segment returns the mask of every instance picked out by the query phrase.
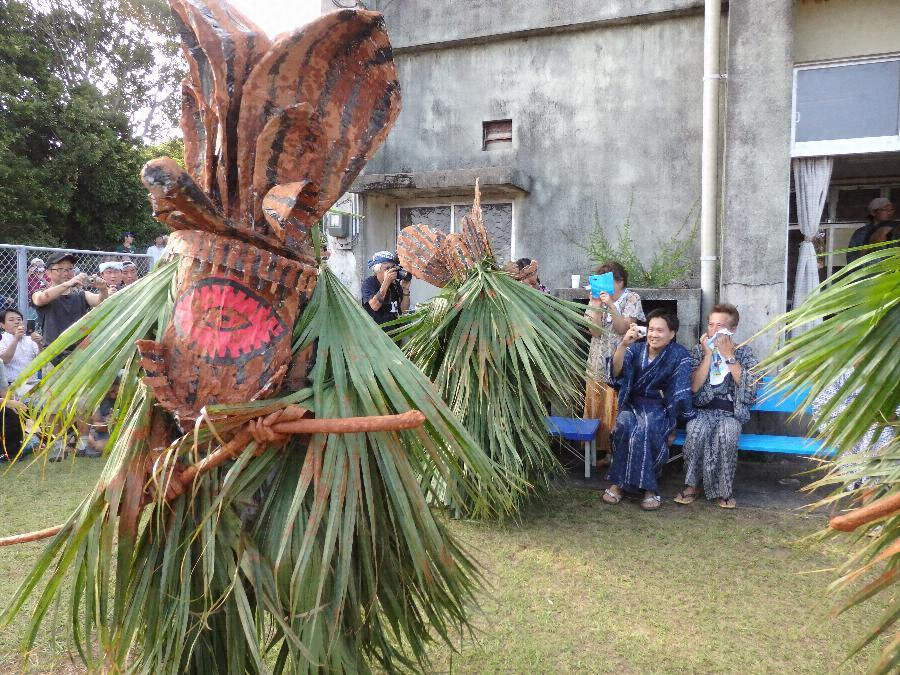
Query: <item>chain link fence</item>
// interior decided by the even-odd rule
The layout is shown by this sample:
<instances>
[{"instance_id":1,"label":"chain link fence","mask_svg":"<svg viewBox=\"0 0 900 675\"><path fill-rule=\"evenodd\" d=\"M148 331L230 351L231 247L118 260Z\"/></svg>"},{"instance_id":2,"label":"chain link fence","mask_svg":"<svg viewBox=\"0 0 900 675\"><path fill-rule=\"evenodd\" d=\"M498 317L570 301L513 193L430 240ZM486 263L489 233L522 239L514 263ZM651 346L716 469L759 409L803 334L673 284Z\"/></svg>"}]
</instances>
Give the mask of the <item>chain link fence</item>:
<instances>
[{"instance_id":1,"label":"chain link fence","mask_svg":"<svg viewBox=\"0 0 900 675\"><path fill-rule=\"evenodd\" d=\"M152 263L151 256L144 254L130 254L111 252L10 245L0 243L0 306L17 308L31 320L36 314L30 309L29 294L29 285L34 291L50 283L44 271L29 264L36 259L40 259L45 267L51 255L58 252L72 253L76 260L75 266L77 271L92 274L99 274L99 264L108 261L123 262L130 259L138 269L139 276L147 275Z\"/></svg>"}]
</instances>

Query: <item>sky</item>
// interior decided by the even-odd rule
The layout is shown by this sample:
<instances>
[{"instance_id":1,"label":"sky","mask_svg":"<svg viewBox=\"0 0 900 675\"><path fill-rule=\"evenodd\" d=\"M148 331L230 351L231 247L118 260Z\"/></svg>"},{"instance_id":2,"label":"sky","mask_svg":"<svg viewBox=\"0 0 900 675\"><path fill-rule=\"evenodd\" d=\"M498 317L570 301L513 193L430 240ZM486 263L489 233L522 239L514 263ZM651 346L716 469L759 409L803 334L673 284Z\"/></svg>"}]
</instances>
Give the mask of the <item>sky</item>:
<instances>
[{"instance_id":1,"label":"sky","mask_svg":"<svg viewBox=\"0 0 900 675\"><path fill-rule=\"evenodd\" d=\"M292 29L309 22L320 14L321 0L228 0L231 5L237 8L260 26L270 37Z\"/></svg>"}]
</instances>

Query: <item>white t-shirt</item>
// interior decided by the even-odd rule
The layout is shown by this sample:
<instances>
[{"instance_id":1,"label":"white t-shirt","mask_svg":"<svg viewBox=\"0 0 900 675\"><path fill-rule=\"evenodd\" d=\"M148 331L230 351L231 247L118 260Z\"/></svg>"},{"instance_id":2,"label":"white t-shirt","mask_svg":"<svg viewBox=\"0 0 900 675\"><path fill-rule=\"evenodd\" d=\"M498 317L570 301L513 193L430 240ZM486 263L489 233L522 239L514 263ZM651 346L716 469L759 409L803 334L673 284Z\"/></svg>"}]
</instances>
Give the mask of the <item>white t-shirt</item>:
<instances>
[{"instance_id":1,"label":"white t-shirt","mask_svg":"<svg viewBox=\"0 0 900 675\"><path fill-rule=\"evenodd\" d=\"M151 256L151 261L150 268L152 269L156 264L162 255L166 247L160 247L153 245L147 248L147 254Z\"/></svg>"},{"instance_id":2,"label":"white t-shirt","mask_svg":"<svg viewBox=\"0 0 900 675\"><path fill-rule=\"evenodd\" d=\"M37 344L28 336L24 336L19 342L14 353L12 358L8 361L4 361L7 381L11 384L18 376L38 354L40 350ZM12 333L4 332L0 336L0 353L6 351L13 341ZM29 379L29 383L37 381L37 377L33 376ZM5 386L7 382L2 383Z\"/></svg>"}]
</instances>

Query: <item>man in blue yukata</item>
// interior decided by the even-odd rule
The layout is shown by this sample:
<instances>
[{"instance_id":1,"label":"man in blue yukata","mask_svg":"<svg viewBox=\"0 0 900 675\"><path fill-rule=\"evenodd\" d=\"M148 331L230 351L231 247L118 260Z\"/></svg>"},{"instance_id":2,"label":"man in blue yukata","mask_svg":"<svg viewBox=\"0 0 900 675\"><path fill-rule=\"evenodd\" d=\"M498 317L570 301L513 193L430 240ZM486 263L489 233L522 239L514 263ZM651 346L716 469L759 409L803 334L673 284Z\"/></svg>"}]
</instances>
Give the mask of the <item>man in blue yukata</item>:
<instances>
[{"instance_id":1,"label":"man in blue yukata","mask_svg":"<svg viewBox=\"0 0 900 675\"><path fill-rule=\"evenodd\" d=\"M678 418L687 419L693 415L691 380L693 365L689 351L674 341L679 325L678 318L660 308L647 314L648 324L646 328L633 324L626 333L613 355L610 364L611 385L618 391L619 410L612 434L613 459L607 478L613 483L604 493L602 499L609 504L619 504L625 492L643 492L642 509L650 511L659 509L661 501L658 491L658 477L669 456L669 442Z\"/></svg>"}]
</instances>

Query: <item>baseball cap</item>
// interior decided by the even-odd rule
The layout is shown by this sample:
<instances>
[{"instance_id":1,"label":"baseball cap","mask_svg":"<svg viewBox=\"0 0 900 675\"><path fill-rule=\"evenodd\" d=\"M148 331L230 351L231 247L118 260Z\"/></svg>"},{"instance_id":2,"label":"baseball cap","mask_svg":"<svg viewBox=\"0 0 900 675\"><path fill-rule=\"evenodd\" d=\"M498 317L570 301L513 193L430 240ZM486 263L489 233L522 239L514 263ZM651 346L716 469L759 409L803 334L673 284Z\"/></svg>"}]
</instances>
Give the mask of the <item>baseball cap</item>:
<instances>
[{"instance_id":1,"label":"baseball cap","mask_svg":"<svg viewBox=\"0 0 900 675\"><path fill-rule=\"evenodd\" d=\"M375 253L367 264L370 269L376 266L374 265L388 262L395 263L399 262L395 252L384 250Z\"/></svg>"},{"instance_id":2,"label":"baseball cap","mask_svg":"<svg viewBox=\"0 0 900 675\"><path fill-rule=\"evenodd\" d=\"M69 252L61 251L63 252L57 252L53 254L48 258L47 265L49 266L57 264L64 260L70 260L74 265L76 261L75 255Z\"/></svg>"},{"instance_id":3,"label":"baseball cap","mask_svg":"<svg viewBox=\"0 0 900 675\"><path fill-rule=\"evenodd\" d=\"M869 213L873 215L875 211L886 207L892 204L891 200L883 197L878 197L870 201L869 206Z\"/></svg>"},{"instance_id":4,"label":"baseball cap","mask_svg":"<svg viewBox=\"0 0 900 675\"><path fill-rule=\"evenodd\" d=\"M99 271L102 275L102 273L109 269L114 269L122 272L123 267L122 263L110 261L99 264Z\"/></svg>"}]
</instances>

